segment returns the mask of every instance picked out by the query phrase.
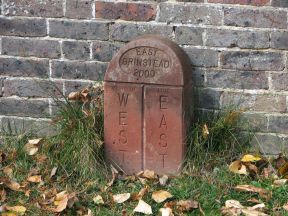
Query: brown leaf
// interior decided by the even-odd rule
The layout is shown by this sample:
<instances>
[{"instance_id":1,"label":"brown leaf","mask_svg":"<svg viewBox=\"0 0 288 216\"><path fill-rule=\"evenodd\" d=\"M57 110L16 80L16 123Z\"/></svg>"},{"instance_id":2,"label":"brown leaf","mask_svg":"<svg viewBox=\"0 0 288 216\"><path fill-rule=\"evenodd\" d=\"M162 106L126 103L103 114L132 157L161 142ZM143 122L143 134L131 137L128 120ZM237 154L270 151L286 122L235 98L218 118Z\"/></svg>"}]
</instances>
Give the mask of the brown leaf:
<instances>
[{"instance_id":1,"label":"brown leaf","mask_svg":"<svg viewBox=\"0 0 288 216\"><path fill-rule=\"evenodd\" d=\"M44 141L43 140L44 139L40 138L36 139L28 140L28 142L26 145L25 143L24 150L27 154L31 156L36 154L38 152L40 144Z\"/></svg>"},{"instance_id":2,"label":"brown leaf","mask_svg":"<svg viewBox=\"0 0 288 216\"><path fill-rule=\"evenodd\" d=\"M197 201L193 200L181 200L176 203L176 204L179 210L182 211L190 211L194 209L197 209L199 205L199 203Z\"/></svg>"},{"instance_id":3,"label":"brown leaf","mask_svg":"<svg viewBox=\"0 0 288 216\"><path fill-rule=\"evenodd\" d=\"M148 187L146 186L140 190L139 193L135 194L132 195L132 199L133 201L142 199L142 198L148 191Z\"/></svg>"},{"instance_id":4,"label":"brown leaf","mask_svg":"<svg viewBox=\"0 0 288 216\"><path fill-rule=\"evenodd\" d=\"M283 166L287 161L288 163L288 159L286 157L285 158L281 152L278 156L278 158L273 161L275 164L275 168L278 169Z\"/></svg>"},{"instance_id":5,"label":"brown leaf","mask_svg":"<svg viewBox=\"0 0 288 216\"><path fill-rule=\"evenodd\" d=\"M133 211L134 212L142 213L146 215L154 214L152 212L152 210L151 206L142 200L139 200L138 204Z\"/></svg>"},{"instance_id":6,"label":"brown leaf","mask_svg":"<svg viewBox=\"0 0 288 216\"><path fill-rule=\"evenodd\" d=\"M3 172L9 177L12 178L13 172L12 168L11 168L8 166L7 166L3 168Z\"/></svg>"},{"instance_id":7,"label":"brown leaf","mask_svg":"<svg viewBox=\"0 0 288 216\"><path fill-rule=\"evenodd\" d=\"M242 211L241 209L237 208L232 208L234 207L228 208L226 207L222 207L221 210L221 215L226 216L237 216L241 215Z\"/></svg>"},{"instance_id":8,"label":"brown leaf","mask_svg":"<svg viewBox=\"0 0 288 216\"><path fill-rule=\"evenodd\" d=\"M68 202L68 193L65 191L61 191L63 192L58 193L55 198L54 205L57 207L55 208L49 208L50 211L59 213L60 212L61 212L67 208Z\"/></svg>"},{"instance_id":9,"label":"brown leaf","mask_svg":"<svg viewBox=\"0 0 288 216\"><path fill-rule=\"evenodd\" d=\"M41 175L34 175L36 176L31 176L27 178L28 183L29 182L35 183L39 183L43 180L42 179Z\"/></svg>"},{"instance_id":10,"label":"brown leaf","mask_svg":"<svg viewBox=\"0 0 288 216\"><path fill-rule=\"evenodd\" d=\"M257 187L249 185L239 185L235 187L236 192L237 191L244 192L248 192L259 193L260 197L261 197L267 200L267 201L271 199L272 195L272 192L268 190L266 190L262 188Z\"/></svg>"},{"instance_id":11,"label":"brown leaf","mask_svg":"<svg viewBox=\"0 0 288 216\"><path fill-rule=\"evenodd\" d=\"M287 183L288 179L276 179L278 180L274 180L273 184L276 185L285 185Z\"/></svg>"},{"instance_id":12,"label":"brown leaf","mask_svg":"<svg viewBox=\"0 0 288 216\"><path fill-rule=\"evenodd\" d=\"M129 193L122 193L124 194L119 194L113 195L113 201L116 203L122 203L126 201L130 198L131 194Z\"/></svg>"},{"instance_id":13,"label":"brown leaf","mask_svg":"<svg viewBox=\"0 0 288 216\"><path fill-rule=\"evenodd\" d=\"M145 170L141 176L142 177L147 179L151 179L149 180L154 179L156 178L156 175L154 171L150 170Z\"/></svg>"},{"instance_id":14,"label":"brown leaf","mask_svg":"<svg viewBox=\"0 0 288 216\"><path fill-rule=\"evenodd\" d=\"M163 202L167 199L173 197L171 193L168 192L163 190L161 190L153 192L152 197L153 200L158 203L162 203Z\"/></svg>"},{"instance_id":15,"label":"brown leaf","mask_svg":"<svg viewBox=\"0 0 288 216\"><path fill-rule=\"evenodd\" d=\"M288 162L287 162L281 166L278 170L278 172L280 176L285 176L283 175L287 174L288 170Z\"/></svg>"},{"instance_id":16,"label":"brown leaf","mask_svg":"<svg viewBox=\"0 0 288 216\"><path fill-rule=\"evenodd\" d=\"M237 160L233 162L229 165L229 170L234 173L244 175L248 175L248 173L245 164L244 166L240 160Z\"/></svg>"},{"instance_id":17,"label":"brown leaf","mask_svg":"<svg viewBox=\"0 0 288 216\"><path fill-rule=\"evenodd\" d=\"M81 94L78 92L71 92L70 94L69 92L68 99L69 100L80 100L81 98Z\"/></svg>"},{"instance_id":18,"label":"brown leaf","mask_svg":"<svg viewBox=\"0 0 288 216\"><path fill-rule=\"evenodd\" d=\"M246 216L268 216L268 215L262 212L256 210L242 209L242 213Z\"/></svg>"},{"instance_id":19,"label":"brown leaf","mask_svg":"<svg viewBox=\"0 0 288 216\"><path fill-rule=\"evenodd\" d=\"M286 211L288 211L288 203L287 203L283 205L283 209Z\"/></svg>"},{"instance_id":20,"label":"brown leaf","mask_svg":"<svg viewBox=\"0 0 288 216\"><path fill-rule=\"evenodd\" d=\"M254 198L250 198L252 199L248 199L247 202L256 203L257 204L261 204L262 202Z\"/></svg>"},{"instance_id":21,"label":"brown leaf","mask_svg":"<svg viewBox=\"0 0 288 216\"><path fill-rule=\"evenodd\" d=\"M4 183L8 188L14 191L19 191L21 186L20 185L20 184L15 181L11 180L6 180Z\"/></svg>"},{"instance_id":22,"label":"brown leaf","mask_svg":"<svg viewBox=\"0 0 288 216\"><path fill-rule=\"evenodd\" d=\"M5 202L6 200L6 193L5 189L2 189L0 192L0 202Z\"/></svg>"},{"instance_id":23,"label":"brown leaf","mask_svg":"<svg viewBox=\"0 0 288 216\"><path fill-rule=\"evenodd\" d=\"M40 154L36 156L36 159L38 163L42 163L46 161L48 158L47 156L43 154Z\"/></svg>"}]
</instances>

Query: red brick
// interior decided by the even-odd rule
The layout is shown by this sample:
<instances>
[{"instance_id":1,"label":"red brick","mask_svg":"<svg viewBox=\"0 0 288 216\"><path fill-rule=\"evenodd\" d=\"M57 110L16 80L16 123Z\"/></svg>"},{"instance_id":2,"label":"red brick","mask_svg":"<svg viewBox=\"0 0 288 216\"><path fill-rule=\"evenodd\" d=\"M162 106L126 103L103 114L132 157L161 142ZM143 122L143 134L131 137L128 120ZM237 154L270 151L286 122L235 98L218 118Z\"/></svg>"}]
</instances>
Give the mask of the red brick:
<instances>
[{"instance_id":1,"label":"red brick","mask_svg":"<svg viewBox=\"0 0 288 216\"><path fill-rule=\"evenodd\" d=\"M232 4L249 5L260 6L269 5L270 1L271 0L208 0L209 3L215 3Z\"/></svg>"},{"instance_id":2,"label":"red brick","mask_svg":"<svg viewBox=\"0 0 288 216\"><path fill-rule=\"evenodd\" d=\"M156 6L155 4L143 3L111 2L96 1L96 18L111 19L119 19L131 21L145 21L154 20L156 15Z\"/></svg>"}]
</instances>

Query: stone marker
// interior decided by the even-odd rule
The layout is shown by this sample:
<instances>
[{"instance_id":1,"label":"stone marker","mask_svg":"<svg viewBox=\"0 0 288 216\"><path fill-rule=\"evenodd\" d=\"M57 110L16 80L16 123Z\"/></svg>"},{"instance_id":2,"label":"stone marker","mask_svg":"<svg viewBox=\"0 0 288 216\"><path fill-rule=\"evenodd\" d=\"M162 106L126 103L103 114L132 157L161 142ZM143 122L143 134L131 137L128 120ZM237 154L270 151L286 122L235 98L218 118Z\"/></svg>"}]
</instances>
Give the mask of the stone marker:
<instances>
[{"instance_id":1,"label":"stone marker","mask_svg":"<svg viewBox=\"0 0 288 216\"><path fill-rule=\"evenodd\" d=\"M180 170L185 154L185 133L191 118L191 91L192 87L190 75L191 70L188 58L184 52L174 43L166 39L155 36L149 35L135 39L120 49L109 64L104 80L104 130L105 150L107 159L117 168L122 170L129 175L147 169L153 170L157 173L175 174Z\"/></svg>"}]
</instances>

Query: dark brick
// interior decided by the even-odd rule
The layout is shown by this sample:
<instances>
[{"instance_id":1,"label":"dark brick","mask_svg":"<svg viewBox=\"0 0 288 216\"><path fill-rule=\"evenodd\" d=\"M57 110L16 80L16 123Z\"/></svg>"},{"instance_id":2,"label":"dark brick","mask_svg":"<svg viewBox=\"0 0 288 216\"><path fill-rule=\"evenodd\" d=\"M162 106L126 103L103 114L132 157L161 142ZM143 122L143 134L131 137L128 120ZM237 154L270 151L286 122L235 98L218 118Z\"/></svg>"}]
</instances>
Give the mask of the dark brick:
<instances>
[{"instance_id":1,"label":"dark brick","mask_svg":"<svg viewBox=\"0 0 288 216\"><path fill-rule=\"evenodd\" d=\"M3 14L11 16L23 16L44 17L62 17L63 15L63 9L62 0L40 0L42 1L36 0L2 0L3 2Z\"/></svg>"},{"instance_id":2,"label":"dark brick","mask_svg":"<svg viewBox=\"0 0 288 216\"><path fill-rule=\"evenodd\" d=\"M0 115L15 116L19 116L40 117L49 117L49 104L47 100L34 100L7 98L0 98Z\"/></svg>"},{"instance_id":3,"label":"dark brick","mask_svg":"<svg viewBox=\"0 0 288 216\"><path fill-rule=\"evenodd\" d=\"M205 76L205 69L201 68L193 68L191 69L192 77L192 83L194 87L202 87L204 86Z\"/></svg>"},{"instance_id":4,"label":"dark brick","mask_svg":"<svg viewBox=\"0 0 288 216\"><path fill-rule=\"evenodd\" d=\"M42 119L34 119L28 118L30 119L24 118L6 117L2 117L0 120L1 120L0 131L15 135L17 135L27 133L31 133L40 136L49 136L56 135L57 132L55 127L51 124L51 121Z\"/></svg>"},{"instance_id":5,"label":"dark brick","mask_svg":"<svg viewBox=\"0 0 288 216\"><path fill-rule=\"evenodd\" d=\"M66 12L65 17L71 18L80 19L92 18L92 6L94 3L94 1L92 0L69 0L67 1L66 2Z\"/></svg>"},{"instance_id":6,"label":"dark brick","mask_svg":"<svg viewBox=\"0 0 288 216\"><path fill-rule=\"evenodd\" d=\"M103 80L103 77L106 70L107 65L106 63L92 62L80 62L72 61L74 62L68 61L53 61L52 64L52 76L56 78L73 79L77 79L98 80Z\"/></svg>"},{"instance_id":7,"label":"dark brick","mask_svg":"<svg viewBox=\"0 0 288 216\"><path fill-rule=\"evenodd\" d=\"M214 67L218 66L218 52L214 50L206 49L190 48L186 48L184 49L187 54L188 55L193 66L210 67Z\"/></svg>"},{"instance_id":8,"label":"dark brick","mask_svg":"<svg viewBox=\"0 0 288 216\"><path fill-rule=\"evenodd\" d=\"M288 7L288 1L284 0L272 0L272 6L279 7L286 7L284 8Z\"/></svg>"},{"instance_id":9,"label":"dark brick","mask_svg":"<svg viewBox=\"0 0 288 216\"><path fill-rule=\"evenodd\" d=\"M272 48L281 49L288 49L288 32L272 32L271 35L271 44Z\"/></svg>"},{"instance_id":10,"label":"dark brick","mask_svg":"<svg viewBox=\"0 0 288 216\"><path fill-rule=\"evenodd\" d=\"M157 21L161 22L172 23L189 23L193 24L216 25L221 25L222 23L222 9L221 7L205 6L200 6L196 4L186 4L164 3L160 3L160 12L159 17Z\"/></svg>"},{"instance_id":11,"label":"dark brick","mask_svg":"<svg viewBox=\"0 0 288 216\"><path fill-rule=\"evenodd\" d=\"M221 96L221 107L223 108L229 106L234 105L240 108L246 109L252 111L274 112L286 112L286 96L281 95L263 94L252 94L237 92L224 92Z\"/></svg>"},{"instance_id":12,"label":"dark brick","mask_svg":"<svg viewBox=\"0 0 288 216\"><path fill-rule=\"evenodd\" d=\"M198 45L203 45L202 34L204 30L201 28L197 28L181 26L182 27L176 27L175 34L175 41L180 44Z\"/></svg>"},{"instance_id":13,"label":"dark brick","mask_svg":"<svg viewBox=\"0 0 288 216\"><path fill-rule=\"evenodd\" d=\"M62 46L63 53L65 58L75 60L88 60L90 57L90 45L88 42L70 41L63 41Z\"/></svg>"},{"instance_id":14,"label":"dark brick","mask_svg":"<svg viewBox=\"0 0 288 216\"><path fill-rule=\"evenodd\" d=\"M225 68L229 69L250 70L271 70L280 71L284 69L284 63L283 54L276 52L259 52L251 51L247 52L237 51L225 51L221 53L221 59L222 67Z\"/></svg>"},{"instance_id":15,"label":"dark brick","mask_svg":"<svg viewBox=\"0 0 288 216\"><path fill-rule=\"evenodd\" d=\"M243 112L245 113L241 114L241 118L238 123L239 127L240 128L252 131L256 131L267 132L268 118L265 114L261 113L253 113Z\"/></svg>"},{"instance_id":16,"label":"dark brick","mask_svg":"<svg viewBox=\"0 0 288 216\"><path fill-rule=\"evenodd\" d=\"M207 29L206 36L206 44L207 46L218 47L229 47L250 48L257 48L255 49L262 48L269 48L269 34L268 32L252 31L242 31L221 29Z\"/></svg>"},{"instance_id":17,"label":"dark brick","mask_svg":"<svg viewBox=\"0 0 288 216\"><path fill-rule=\"evenodd\" d=\"M206 72L207 76L207 87L224 88L245 89L267 89L269 88L268 81L268 76L269 75L264 72L254 71L228 71L214 70L210 70Z\"/></svg>"},{"instance_id":18,"label":"dark brick","mask_svg":"<svg viewBox=\"0 0 288 216\"><path fill-rule=\"evenodd\" d=\"M228 4L232 4L249 5L260 6L269 5L270 1L271 0L208 0L208 3L217 3Z\"/></svg>"},{"instance_id":19,"label":"dark brick","mask_svg":"<svg viewBox=\"0 0 288 216\"><path fill-rule=\"evenodd\" d=\"M3 95L3 89L2 89L4 85L4 79L6 78L0 78L0 97L4 96Z\"/></svg>"},{"instance_id":20,"label":"dark brick","mask_svg":"<svg viewBox=\"0 0 288 216\"><path fill-rule=\"evenodd\" d=\"M278 133L288 134L288 116L286 115L270 115L269 118L269 124L268 128L269 132L273 132Z\"/></svg>"},{"instance_id":21,"label":"dark brick","mask_svg":"<svg viewBox=\"0 0 288 216\"><path fill-rule=\"evenodd\" d=\"M62 95L63 91L63 85L60 81L56 83L51 81L45 80L34 80L12 79L6 79L4 82L4 96L16 96L14 95L21 97L53 97L51 98L57 97Z\"/></svg>"},{"instance_id":22,"label":"dark brick","mask_svg":"<svg viewBox=\"0 0 288 216\"><path fill-rule=\"evenodd\" d=\"M264 134L256 133L252 142L252 143L256 152L259 152L263 154L272 155L272 154L277 155L280 153L282 153L288 150L288 138L275 134Z\"/></svg>"},{"instance_id":23,"label":"dark brick","mask_svg":"<svg viewBox=\"0 0 288 216\"><path fill-rule=\"evenodd\" d=\"M61 56L60 45L58 41L50 40L25 39L18 39L10 38L6 37L8 38L2 38L2 54L7 55L22 56L26 57L27 56L33 56L41 58L58 58Z\"/></svg>"},{"instance_id":24,"label":"dark brick","mask_svg":"<svg viewBox=\"0 0 288 216\"><path fill-rule=\"evenodd\" d=\"M15 36L21 36L38 37L45 36L47 35L46 22L44 19L32 19L16 18L12 18L0 17L0 35Z\"/></svg>"},{"instance_id":25,"label":"dark brick","mask_svg":"<svg viewBox=\"0 0 288 216\"><path fill-rule=\"evenodd\" d=\"M0 57L0 75L3 76L14 76L18 77L22 76L29 77L41 77L43 78L48 77L49 71L49 64L48 60L41 60L21 59L20 59Z\"/></svg>"},{"instance_id":26,"label":"dark brick","mask_svg":"<svg viewBox=\"0 0 288 216\"><path fill-rule=\"evenodd\" d=\"M140 36L146 34L153 34L162 36L168 38L172 38L172 34L173 30L171 26L163 25L156 25L144 24L120 23L116 23L111 26L111 37L113 40L122 41L126 42L131 40L138 36Z\"/></svg>"},{"instance_id":27,"label":"dark brick","mask_svg":"<svg viewBox=\"0 0 288 216\"><path fill-rule=\"evenodd\" d=\"M49 22L50 26L50 30L49 35L52 37L66 38L79 39L92 39L107 40L108 38L108 23L106 22L97 22L99 21L93 22L95 21L91 22L84 21L80 22L74 21L70 21L50 20Z\"/></svg>"},{"instance_id":28,"label":"dark brick","mask_svg":"<svg viewBox=\"0 0 288 216\"><path fill-rule=\"evenodd\" d=\"M288 91L288 73L273 73L271 74L272 82L272 86L273 90L280 91Z\"/></svg>"},{"instance_id":29,"label":"dark brick","mask_svg":"<svg viewBox=\"0 0 288 216\"><path fill-rule=\"evenodd\" d=\"M91 85L92 85L93 82L89 81L65 81L65 95L69 96L69 93L73 92L77 92Z\"/></svg>"},{"instance_id":30,"label":"dark brick","mask_svg":"<svg viewBox=\"0 0 288 216\"><path fill-rule=\"evenodd\" d=\"M98 42L93 42L93 46L92 50L93 54L93 58L96 60L105 62L109 62L112 58L118 51L122 45L122 44L113 43L106 41L96 41Z\"/></svg>"},{"instance_id":31,"label":"dark brick","mask_svg":"<svg viewBox=\"0 0 288 216\"><path fill-rule=\"evenodd\" d=\"M198 89L194 91L195 99L195 104L197 108L214 109L219 109L220 107L220 97L222 93L221 91L218 91L210 89Z\"/></svg>"},{"instance_id":32,"label":"dark brick","mask_svg":"<svg viewBox=\"0 0 288 216\"><path fill-rule=\"evenodd\" d=\"M146 3L123 2L114 2L96 1L96 18L111 19L119 19L131 21L147 21L152 20L154 19L156 15L156 11L157 7L156 4Z\"/></svg>"},{"instance_id":33,"label":"dark brick","mask_svg":"<svg viewBox=\"0 0 288 216\"><path fill-rule=\"evenodd\" d=\"M225 8L224 13L224 21L225 25L234 26L248 27L269 28L281 28L286 29L287 27L287 12L284 11L266 10L250 9L242 8Z\"/></svg>"}]
</instances>

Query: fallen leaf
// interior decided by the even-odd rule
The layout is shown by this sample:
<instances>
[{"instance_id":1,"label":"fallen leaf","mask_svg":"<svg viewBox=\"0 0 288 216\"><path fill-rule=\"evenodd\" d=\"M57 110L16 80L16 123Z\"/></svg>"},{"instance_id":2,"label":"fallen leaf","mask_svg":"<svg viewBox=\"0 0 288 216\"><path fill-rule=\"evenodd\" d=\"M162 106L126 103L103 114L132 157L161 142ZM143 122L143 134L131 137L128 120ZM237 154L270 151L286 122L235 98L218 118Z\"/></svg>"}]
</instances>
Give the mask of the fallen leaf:
<instances>
[{"instance_id":1,"label":"fallen leaf","mask_svg":"<svg viewBox=\"0 0 288 216\"><path fill-rule=\"evenodd\" d=\"M48 157L47 156L43 154L40 154L36 156L37 161L38 163L42 163L48 159Z\"/></svg>"},{"instance_id":2,"label":"fallen leaf","mask_svg":"<svg viewBox=\"0 0 288 216\"><path fill-rule=\"evenodd\" d=\"M57 167L53 167L50 174L50 178L51 178L55 176L58 168Z\"/></svg>"},{"instance_id":3,"label":"fallen leaf","mask_svg":"<svg viewBox=\"0 0 288 216\"><path fill-rule=\"evenodd\" d=\"M159 178L159 182L161 186L165 186L167 184L168 180L168 176L167 175L163 175L163 176Z\"/></svg>"},{"instance_id":4,"label":"fallen leaf","mask_svg":"<svg viewBox=\"0 0 288 216\"><path fill-rule=\"evenodd\" d=\"M225 203L225 207L230 208L236 208L241 209L245 207L243 206L242 206L240 202L236 200L227 200Z\"/></svg>"},{"instance_id":5,"label":"fallen leaf","mask_svg":"<svg viewBox=\"0 0 288 216\"><path fill-rule=\"evenodd\" d=\"M283 175L287 174L288 170L288 162L287 162L281 166L278 170L278 172L280 176L285 176Z\"/></svg>"},{"instance_id":6,"label":"fallen leaf","mask_svg":"<svg viewBox=\"0 0 288 216\"><path fill-rule=\"evenodd\" d=\"M283 205L283 209L286 211L288 211L288 203L287 203Z\"/></svg>"},{"instance_id":7,"label":"fallen leaf","mask_svg":"<svg viewBox=\"0 0 288 216\"><path fill-rule=\"evenodd\" d=\"M233 208L222 207L221 210L221 215L226 216L237 216L241 215L242 211L241 209L235 208L231 207Z\"/></svg>"},{"instance_id":8,"label":"fallen leaf","mask_svg":"<svg viewBox=\"0 0 288 216\"><path fill-rule=\"evenodd\" d=\"M86 216L93 216L93 214L91 210L89 208L87 214L83 215Z\"/></svg>"},{"instance_id":9,"label":"fallen leaf","mask_svg":"<svg viewBox=\"0 0 288 216\"><path fill-rule=\"evenodd\" d=\"M26 211L26 208L23 206L5 206L6 210L16 213L18 214L16 215L24 215Z\"/></svg>"},{"instance_id":10,"label":"fallen leaf","mask_svg":"<svg viewBox=\"0 0 288 216\"><path fill-rule=\"evenodd\" d=\"M29 182L35 183L39 183L43 180L42 179L41 175L34 175L36 176L31 176L27 178L28 183Z\"/></svg>"},{"instance_id":11,"label":"fallen leaf","mask_svg":"<svg viewBox=\"0 0 288 216\"><path fill-rule=\"evenodd\" d=\"M4 173L11 178L13 174L13 172L12 167L11 169L8 165L7 167L4 167L3 170Z\"/></svg>"},{"instance_id":12,"label":"fallen leaf","mask_svg":"<svg viewBox=\"0 0 288 216\"><path fill-rule=\"evenodd\" d=\"M275 168L278 169L283 166L287 161L288 163L288 159L286 157L285 158L281 152L278 156L278 158L277 158L273 161L275 165Z\"/></svg>"},{"instance_id":13,"label":"fallen leaf","mask_svg":"<svg viewBox=\"0 0 288 216\"><path fill-rule=\"evenodd\" d=\"M159 210L161 214L161 216L174 216L174 215L171 208L160 208L160 210Z\"/></svg>"},{"instance_id":14,"label":"fallen leaf","mask_svg":"<svg viewBox=\"0 0 288 216\"><path fill-rule=\"evenodd\" d=\"M10 189L14 191L19 191L21 186L20 185L20 184L13 180L8 180L3 183Z\"/></svg>"},{"instance_id":15,"label":"fallen leaf","mask_svg":"<svg viewBox=\"0 0 288 216\"><path fill-rule=\"evenodd\" d=\"M240 160L237 160L233 162L229 165L229 170L234 173L244 175L248 175L248 173L245 164L244 166Z\"/></svg>"},{"instance_id":16,"label":"fallen leaf","mask_svg":"<svg viewBox=\"0 0 288 216\"><path fill-rule=\"evenodd\" d=\"M98 205L100 204L104 204L104 200L103 200L102 196L98 195L97 196L93 198L93 202Z\"/></svg>"},{"instance_id":17,"label":"fallen leaf","mask_svg":"<svg viewBox=\"0 0 288 216\"><path fill-rule=\"evenodd\" d=\"M130 197L131 196L130 193L125 193L121 194L113 195L113 201L116 203L122 203L128 200Z\"/></svg>"},{"instance_id":18,"label":"fallen leaf","mask_svg":"<svg viewBox=\"0 0 288 216\"><path fill-rule=\"evenodd\" d=\"M132 200L141 200L144 195L148 192L148 187L146 186L140 190L137 194L133 194L132 196Z\"/></svg>"},{"instance_id":19,"label":"fallen leaf","mask_svg":"<svg viewBox=\"0 0 288 216\"><path fill-rule=\"evenodd\" d=\"M0 202L5 202L6 198L6 193L5 189L2 189L0 192Z\"/></svg>"},{"instance_id":20,"label":"fallen leaf","mask_svg":"<svg viewBox=\"0 0 288 216\"><path fill-rule=\"evenodd\" d=\"M242 213L246 216L268 216L268 215L262 212L256 210L242 209Z\"/></svg>"},{"instance_id":21,"label":"fallen leaf","mask_svg":"<svg viewBox=\"0 0 288 216\"><path fill-rule=\"evenodd\" d=\"M255 162L261 160L261 158L257 156L254 156L250 154L246 154L248 155L244 155L241 160L241 162Z\"/></svg>"},{"instance_id":22,"label":"fallen leaf","mask_svg":"<svg viewBox=\"0 0 288 216\"><path fill-rule=\"evenodd\" d=\"M209 134L209 132L207 124L204 124L202 128L202 135L205 140L208 136Z\"/></svg>"},{"instance_id":23,"label":"fallen leaf","mask_svg":"<svg viewBox=\"0 0 288 216\"><path fill-rule=\"evenodd\" d=\"M265 204L263 203L259 204L258 204L251 207L247 207L247 209L251 210L255 210L265 208Z\"/></svg>"},{"instance_id":24,"label":"fallen leaf","mask_svg":"<svg viewBox=\"0 0 288 216\"><path fill-rule=\"evenodd\" d=\"M288 180L286 179L277 179L279 180L274 180L273 184L276 185L285 185L286 184Z\"/></svg>"},{"instance_id":25,"label":"fallen leaf","mask_svg":"<svg viewBox=\"0 0 288 216\"><path fill-rule=\"evenodd\" d=\"M37 153L39 149L39 145L42 143L43 139L41 138L37 139L28 140L28 142L26 145L25 143L24 150L27 154L31 156L36 154Z\"/></svg>"},{"instance_id":26,"label":"fallen leaf","mask_svg":"<svg viewBox=\"0 0 288 216\"><path fill-rule=\"evenodd\" d=\"M80 92L71 92L70 94L69 92L68 99L69 100L80 100L81 96Z\"/></svg>"},{"instance_id":27,"label":"fallen leaf","mask_svg":"<svg viewBox=\"0 0 288 216\"><path fill-rule=\"evenodd\" d=\"M55 199L54 204L56 207L57 208L50 208L49 210L53 212L59 212L57 213L61 212L66 209L66 208L68 204L68 193L65 191L63 191L57 194L56 195Z\"/></svg>"},{"instance_id":28,"label":"fallen leaf","mask_svg":"<svg viewBox=\"0 0 288 216\"><path fill-rule=\"evenodd\" d=\"M179 210L182 211L190 211L194 209L197 209L199 205L200 204L196 201L192 200L181 200L176 203L176 204Z\"/></svg>"},{"instance_id":29,"label":"fallen leaf","mask_svg":"<svg viewBox=\"0 0 288 216\"><path fill-rule=\"evenodd\" d=\"M152 210L151 206L142 200L139 200L138 204L133 211L134 212L142 213L146 215L154 214L152 212Z\"/></svg>"},{"instance_id":30,"label":"fallen leaf","mask_svg":"<svg viewBox=\"0 0 288 216\"><path fill-rule=\"evenodd\" d=\"M254 198L250 198L252 199L248 199L247 202L255 203L258 204L263 203L258 200Z\"/></svg>"},{"instance_id":31,"label":"fallen leaf","mask_svg":"<svg viewBox=\"0 0 288 216\"><path fill-rule=\"evenodd\" d=\"M248 192L259 193L260 197L264 198L268 201L272 196L272 192L268 190L266 190L262 188L257 187L249 185L239 185L235 187L236 192L237 191L244 192Z\"/></svg>"},{"instance_id":32,"label":"fallen leaf","mask_svg":"<svg viewBox=\"0 0 288 216\"><path fill-rule=\"evenodd\" d=\"M172 194L169 193L169 192L162 190L157 191L153 192L152 197L152 198L155 202L160 203L164 201L169 198L173 197Z\"/></svg>"},{"instance_id":33,"label":"fallen leaf","mask_svg":"<svg viewBox=\"0 0 288 216\"><path fill-rule=\"evenodd\" d=\"M155 179L156 177L155 172L151 170L145 170L141 176L144 178L148 179L152 180L150 179Z\"/></svg>"}]
</instances>

